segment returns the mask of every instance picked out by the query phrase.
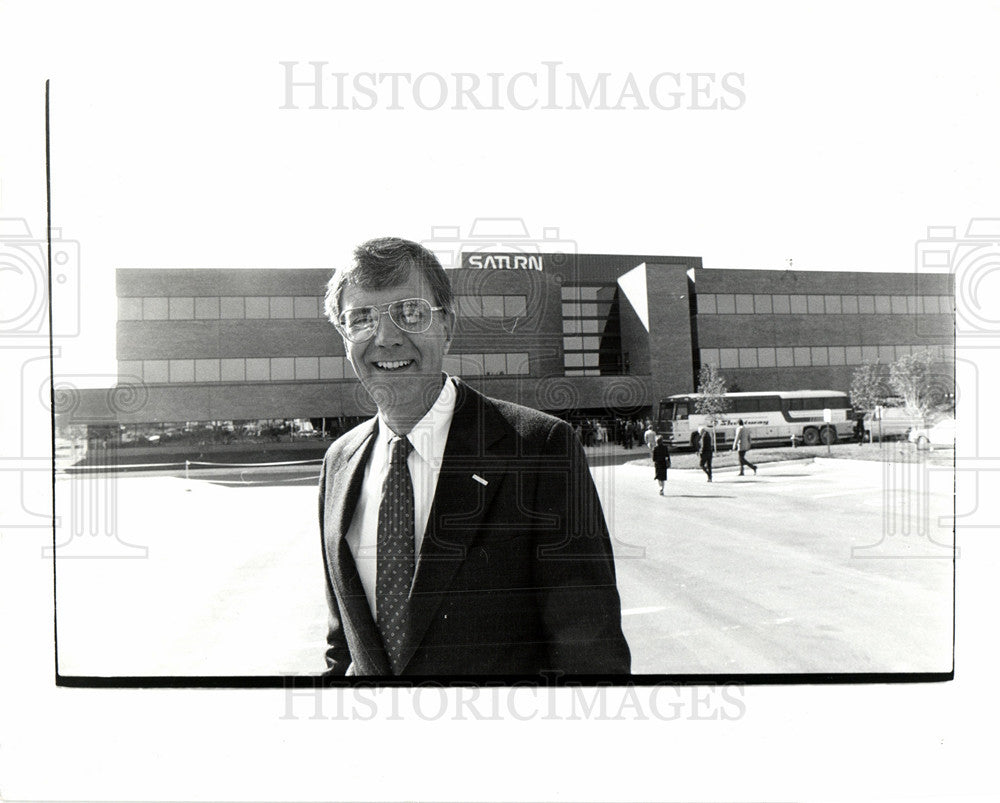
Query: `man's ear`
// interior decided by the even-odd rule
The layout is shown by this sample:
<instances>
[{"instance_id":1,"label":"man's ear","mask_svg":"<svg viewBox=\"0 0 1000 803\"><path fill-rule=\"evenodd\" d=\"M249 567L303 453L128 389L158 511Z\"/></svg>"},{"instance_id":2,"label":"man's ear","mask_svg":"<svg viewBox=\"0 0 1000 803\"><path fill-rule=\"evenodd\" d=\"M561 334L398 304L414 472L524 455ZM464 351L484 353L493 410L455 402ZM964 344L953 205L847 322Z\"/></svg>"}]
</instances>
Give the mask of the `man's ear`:
<instances>
[{"instance_id":1,"label":"man's ear","mask_svg":"<svg viewBox=\"0 0 1000 803\"><path fill-rule=\"evenodd\" d=\"M354 371L356 376L360 378L356 367L353 362L351 355L351 343L341 334L344 350L344 354L346 362Z\"/></svg>"},{"instance_id":2,"label":"man's ear","mask_svg":"<svg viewBox=\"0 0 1000 803\"><path fill-rule=\"evenodd\" d=\"M447 311L445 315L444 325L446 338L443 353L448 354L454 334L456 321L456 315L454 311Z\"/></svg>"}]
</instances>

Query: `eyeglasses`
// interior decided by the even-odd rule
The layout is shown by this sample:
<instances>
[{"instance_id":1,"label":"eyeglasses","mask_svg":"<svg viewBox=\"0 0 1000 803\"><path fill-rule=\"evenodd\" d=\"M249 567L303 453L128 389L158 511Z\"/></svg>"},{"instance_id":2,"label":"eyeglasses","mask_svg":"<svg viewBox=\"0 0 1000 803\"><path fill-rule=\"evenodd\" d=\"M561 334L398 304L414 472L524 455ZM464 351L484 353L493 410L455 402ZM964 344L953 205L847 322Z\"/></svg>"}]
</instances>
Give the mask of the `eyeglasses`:
<instances>
[{"instance_id":1,"label":"eyeglasses","mask_svg":"<svg viewBox=\"0 0 1000 803\"><path fill-rule=\"evenodd\" d=\"M341 312L338 318L338 328L349 341L355 343L363 342L373 337L378 328L381 314L387 312L391 321L402 331L412 334L418 334L428 331L433 321L433 312L444 310L443 306L432 307L427 300L420 298L411 298L395 301L384 305L352 308Z\"/></svg>"}]
</instances>

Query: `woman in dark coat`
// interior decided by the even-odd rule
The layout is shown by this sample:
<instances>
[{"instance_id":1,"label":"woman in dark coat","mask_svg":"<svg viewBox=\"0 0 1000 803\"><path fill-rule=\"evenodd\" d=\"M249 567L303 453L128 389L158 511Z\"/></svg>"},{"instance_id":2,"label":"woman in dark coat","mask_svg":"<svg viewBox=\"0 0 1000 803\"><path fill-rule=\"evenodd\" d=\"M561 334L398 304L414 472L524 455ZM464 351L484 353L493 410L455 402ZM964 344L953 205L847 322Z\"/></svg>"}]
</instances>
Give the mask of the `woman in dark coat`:
<instances>
[{"instance_id":1,"label":"woman in dark coat","mask_svg":"<svg viewBox=\"0 0 1000 803\"><path fill-rule=\"evenodd\" d=\"M670 459L668 446L661 434L656 437L655 445L652 451L652 459L654 464L655 478L659 485L659 495L664 495L664 483L667 478L667 470L670 465Z\"/></svg>"}]
</instances>

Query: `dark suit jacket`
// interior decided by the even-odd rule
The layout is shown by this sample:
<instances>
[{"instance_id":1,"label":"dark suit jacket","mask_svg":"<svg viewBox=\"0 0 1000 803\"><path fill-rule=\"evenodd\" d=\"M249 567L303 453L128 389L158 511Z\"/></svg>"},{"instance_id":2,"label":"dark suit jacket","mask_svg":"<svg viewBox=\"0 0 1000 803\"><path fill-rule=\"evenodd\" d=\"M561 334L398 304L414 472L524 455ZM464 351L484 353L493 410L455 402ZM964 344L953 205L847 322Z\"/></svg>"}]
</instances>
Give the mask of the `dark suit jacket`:
<instances>
[{"instance_id":1,"label":"dark suit jacket","mask_svg":"<svg viewBox=\"0 0 1000 803\"><path fill-rule=\"evenodd\" d=\"M621 612L611 545L602 510L582 448L568 424L532 409L483 396L459 380L456 406L411 591L411 626L403 675L524 675L550 670L573 674L628 674L631 655L621 629ZM327 675L392 675L346 536L361 489L364 471L375 439L377 419L371 419L338 439L326 453L320 485L320 516L329 614Z\"/></svg>"}]
</instances>

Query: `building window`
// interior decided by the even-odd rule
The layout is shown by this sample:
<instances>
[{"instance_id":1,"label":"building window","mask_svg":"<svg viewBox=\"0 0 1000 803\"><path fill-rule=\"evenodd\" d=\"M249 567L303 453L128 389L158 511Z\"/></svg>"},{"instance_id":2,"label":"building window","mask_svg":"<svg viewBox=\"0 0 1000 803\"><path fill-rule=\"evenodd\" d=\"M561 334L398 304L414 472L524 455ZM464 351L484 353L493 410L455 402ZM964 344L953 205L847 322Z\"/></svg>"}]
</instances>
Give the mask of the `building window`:
<instances>
[{"instance_id":1,"label":"building window","mask_svg":"<svg viewBox=\"0 0 1000 803\"><path fill-rule=\"evenodd\" d=\"M697 310L699 314L717 314L715 294L697 294Z\"/></svg>"},{"instance_id":2,"label":"building window","mask_svg":"<svg viewBox=\"0 0 1000 803\"><path fill-rule=\"evenodd\" d=\"M210 319L218 319L220 316L220 299L217 297L195 297L194 302L194 317L199 320Z\"/></svg>"},{"instance_id":3,"label":"building window","mask_svg":"<svg viewBox=\"0 0 1000 803\"><path fill-rule=\"evenodd\" d=\"M293 298L293 314L296 319L303 318L315 318L319 317L319 310L318 297L312 296L298 296Z\"/></svg>"},{"instance_id":4,"label":"building window","mask_svg":"<svg viewBox=\"0 0 1000 803\"><path fill-rule=\"evenodd\" d=\"M273 381L284 381L295 379L294 368L294 358L270 358L270 379Z\"/></svg>"},{"instance_id":5,"label":"building window","mask_svg":"<svg viewBox=\"0 0 1000 803\"><path fill-rule=\"evenodd\" d=\"M808 310L807 297L804 295L789 295L791 314L807 314Z\"/></svg>"},{"instance_id":6,"label":"building window","mask_svg":"<svg viewBox=\"0 0 1000 803\"><path fill-rule=\"evenodd\" d=\"M731 314L735 313L735 299L733 294L716 294L716 298L717 314Z\"/></svg>"},{"instance_id":7,"label":"building window","mask_svg":"<svg viewBox=\"0 0 1000 803\"><path fill-rule=\"evenodd\" d=\"M223 319L241 319L245 317L244 302L244 297L222 297L220 300L220 317Z\"/></svg>"},{"instance_id":8,"label":"building window","mask_svg":"<svg viewBox=\"0 0 1000 803\"><path fill-rule=\"evenodd\" d=\"M490 295L482 297L483 316L494 318L502 317L504 309L504 301L503 296Z\"/></svg>"},{"instance_id":9,"label":"building window","mask_svg":"<svg viewBox=\"0 0 1000 803\"><path fill-rule=\"evenodd\" d=\"M294 317L294 312L293 299L290 297L271 297L269 307L269 317L273 319L286 319Z\"/></svg>"},{"instance_id":10,"label":"building window","mask_svg":"<svg viewBox=\"0 0 1000 803\"><path fill-rule=\"evenodd\" d=\"M345 375L345 357L319 357L319 379L342 379Z\"/></svg>"},{"instance_id":11,"label":"building window","mask_svg":"<svg viewBox=\"0 0 1000 803\"><path fill-rule=\"evenodd\" d=\"M829 356L829 365L834 366L841 366L846 364L845 357L845 350L843 346L832 346L828 348Z\"/></svg>"},{"instance_id":12,"label":"building window","mask_svg":"<svg viewBox=\"0 0 1000 803\"><path fill-rule=\"evenodd\" d=\"M776 363L776 367L792 367L794 364L793 349L788 347L780 347L775 349Z\"/></svg>"},{"instance_id":13,"label":"building window","mask_svg":"<svg viewBox=\"0 0 1000 803\"><path fill-rule=\"evenodd\" d=\"M824 305L824 299L822 295L807 295L807 309L809 314L822 314L825 312Z\"/></svg>"},{"instance_id":14,"label":"building window","mask_svg":"<svg viewBox=\"0 0 1000 803\"><path fill-rule=\"evenodd\" d=\"M858 297L854 295L841 296L842 312L846 314L856 314L859 312L858 305Z\"/></svg>"},{"instance_id":15,"label":"building window","mask_svg":"<svg viewBox=\"0 0 1000 803\"><path fill-rule=\"evenodd\" d=\"M842 297L838 295L826 295L824 298L825 310L826 314L840 314L842 311Z\"/></svg>"},{"instance_id":16,"label":"building window","mask_svg":"<svg viewBox=\"0 0 1000 803\"><path fill-rule=\"evenodd\" d=\"M791 310L790 307L790 297L787 295L772 295L773 307L774 314L789 314Z\"/></svg>"},{"instance_id":17,"label":"building window","mask_svg":"<svg viewBox=\"0 0 1000 803\"><path fill-rule=\"evenodd\" d=\"M147 383L165 383L169 381L168 360L145 360L143 363L143 372L142 370L143 381Z\"/></svg>"},{"instance_id":18,"label":"building window","mask_svg":"<svg viewBox=\"0 0 1000 803\"><path fill-rule=\"evenodd\" d=\"M194 382L216 382L220 381L220 360L216 359L195 359Z\"/></svg>"},{"instance_id":19,"label":"building window","mask_svg":"<svg viewBox=\"0 0 1000 803\"><path fill-rule=\"evenodd\" d=\"M807 366L811 365L810 356L810 351L809 347L793 347L793 357L795 366Z\"/></svg>"},{"instance_id":20,"label":"building window","mask_svg":"<svg viewBox=\"0 0 1000 803\"><path fill-rule=\"evenodd\" d=\"M143 320L166 320L168 317L168 306L166 297L156 297L152 298L143 298Z\"/></svg>"},{"instance_id":21,"label":"building window","mask_svg":"<svg viewBox=\"0 0 1000 803\"><path fill-rule=\"evenodd\" d=\"M246 380L245 362L244 359L220 359L220 377L221 381L242 382Z\"/></svg>"},{"instance_id":22,"label":"building window","mask_svg":"<svg viewBox=\"0 0 1000 803\"><path fill-rule=\"evenodd\" d=\"M468 296L457 296L457 306L458 314L463 317L472 318L482 317L482 303L480 297Z\"/></svg>"},{"instance_id":23,"label":"building window","mask_svg":"<svg viewBox=\"0 0 1000 803\"><path fill-rule=\"evenodd\" d=\"M847 346L845 349L845 357L847 365L859 365L863 363L862 347L858 346Z\"/></svg>"},{"instance_id":24,"label":"building window","mask_svg":"<svg viewBox=\"0 0 1000 803\"><path fill-rule=\"evenodd\" d=\"M772 314L772 296L768 294L754 294L754 311L759 314Z\"/></svg>"},{"instance_id":25,"label":"building window","mask_svg":"<svg viewBox=\"0 0 1000 803\"><path fill-rule=\"evenodd\" d=\"M737 368L739 367L738 348L719 348L720 361L719 365L720 369Z\"/></svg>"},{"instance_id":26,"label":"building window","mask_svg":"<svg viewBox=\"0 0 1000 803\"><path fill-rule=\"evenodd\" d=\"M735 297L735 309L737 314L753 314L754 310L754 297L750 294L737 294Z\"/></svg>"},{"instance_id":27,"label":"building window","mask_svg":"<svg viewBox=\"0 0 1000 803\"><path fill-rule=\"evenodd\" d=\"M187 383L194 381L194 359L171 359L169 362L169 381L172 383L182 382Z\"/></svg>"},{"instance_id":28,"label":"building window","mask_svg":"<svg viewBox=\"0 0 1000 803\"><path fill-rule=\"evenodd\" d=\"M526 303L526 296L520 295L513 296L504 296L504 313L505 317L525 316L527 314Z\"/></svg>"},{"instance_id":29,"label":"building window","mask_svg":"<svg viewBox=\"0 0 1000 803\"><path fill-rule=\"evenodd\" d=\"M267 297L245 297L245 315L247 319L265 319L270 317L270 299Z\"/></svg>"},{"instance_id":30,"label":"building window","mask_svg":"<svg viewBox=\"0 0 1000 803\"><path fill-rule=\"evenodd\" d=\"M169 320L186 320L193 319L194 315L194 301L193 297L170 297L168 300Z\"/></svg>"},{"instance_id":31,"label":"building window","mask_svg":"<svg viewBox=\"0 0 1000 803\"><path fill-rule=\"evenodd\" d=\"M119 383L131 383L135 381L143 382L143 372L142 361L118 361L118 379Z\"/></svg>"},{"instance_id":32,"label":"building window","mask_svg":"<svg viewBox=\"0 0 1000 803\"><path fill-rule=\"evenodd\" d=\"M816 366L825 366L829 364L828 358L827 347L810 347L810 364Z\"/></svg>"},{"instance_id":33,"label":"building window","mask_svg":"<svg viewBox=\"0 0 1000 803\"><path fill-rule=\"evenodd\" d=\"M248 358L246 361L246 381L270 381L270 360L267 358Z\"/></svg>"},{"instance_id":34,"label":"building window","mask_svg":"<svg viewBox=\"0 0 1000 803\"><path fill-rule=\"evenodd\" d=\"M123 321L128 320L142 320L143 314L142 309L144 300L140 297L120 297L118 300L118 319Z\"/></svg>"},{"instance_id":35,"label":"building window","mask_svg":"<svg viewBox=\"0 0 1000 803\"><path fill-rule=\"evenodd\" d=\"M738 360L740 368L754 368L758 367L757 350L756 348L738 348Z\"/></svg>"},{"instance_id":36,"label":"building window","mask_svg":"<svg viewBox=\"0 0 1000 803\"><path fill-rule=\"evenodd\" d=\"M775 353L775 349L770 347L762 347L757 349L758 355L758 361L759 367L775 367L776 363Z\"/></svg>"},{"instance_id":37,"label":"building window","mask_svg":"<svg viewBox=\"0 0 1000 803\"><path fill-rule=\"evenodd\" d=\"M318 362L318 357L296 357L294 360L294 378L297 380L315 380L319 379Z\"/></svg>"}]
</instances>

